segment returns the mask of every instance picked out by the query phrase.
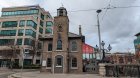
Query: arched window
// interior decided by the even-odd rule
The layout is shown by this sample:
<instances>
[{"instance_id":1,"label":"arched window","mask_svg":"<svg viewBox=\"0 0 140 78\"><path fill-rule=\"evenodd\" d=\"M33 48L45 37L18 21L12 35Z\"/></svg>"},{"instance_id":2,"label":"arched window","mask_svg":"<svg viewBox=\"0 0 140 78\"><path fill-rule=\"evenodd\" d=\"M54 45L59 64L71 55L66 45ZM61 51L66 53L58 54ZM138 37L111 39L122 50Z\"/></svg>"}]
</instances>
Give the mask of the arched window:
<instances>
[{"instance_id":1,"label":"arched window","mask_svg":"<svg viewBox=\"0 0 140 78\"><path fill-rule=\"evenodd\" d=\"M57 42L57 50L62 50L62 42L63 41L59 40Z\"/></svg>"},{"instance_id":2,"label":"arched window","mask_svg":"<svg viewBox=\"0 0 140 78\"><path fill-rule=\"evenodd\" d=\"M48 46L48 51L52 51L52 43L49 43Z\"/></svg>"},{"instance_id":3,"label":"arched window","mask_svg":"<svg viewBox=\"0 0 140 78\"><path fill-rule=\"evenodd\" d=\"M77 58L73 57L72 59L71 57L71 67L77 67Z\"/></svg>"},{"instance_id":4,"label":"arched window","mask_svg":"<svg viewBox=\"0 0 140 78\"><path fill-rule=\"evenodd\" d=\"M71 50L73 51L77 51L77 45L76 41L73 41L71 45Z\"/></svg>"}]
</instances>

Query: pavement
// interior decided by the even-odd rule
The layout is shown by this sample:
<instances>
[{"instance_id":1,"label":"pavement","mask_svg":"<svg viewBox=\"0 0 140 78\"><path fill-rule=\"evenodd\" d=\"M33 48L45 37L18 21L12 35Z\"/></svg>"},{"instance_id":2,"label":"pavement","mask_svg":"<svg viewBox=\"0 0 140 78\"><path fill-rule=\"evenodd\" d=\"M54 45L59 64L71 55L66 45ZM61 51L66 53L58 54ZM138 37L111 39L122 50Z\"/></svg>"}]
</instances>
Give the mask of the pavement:
<instances>
[{"instance_id":1,"label":"pavement","mask_svg":"<svg viewBox=\"0 0 140 78\"><path fill-rule=\"evenodd\" d=\"M14 70L8 69L0 68L0 78L8 78L9 75L17 73L21 71L21 69L12 69ZM27 72L36 71L38 70L33 70L29 69L31 70L23 70L23 72Z\"/></svg>"},{"instance_id":2,"label":"pavement","mask_svg":"<svg viewBox=\"0 0 140 78\"><path fill-rule=\"evenodd\" d=\"M40 73L39 71L36 71L32 72L28 72L18 73L11 75L12 76L8 78L13 78L11 77L15 78L13 77L18 78L110 78L108 77L104 77L100 76L97 74L54 74ZM112 76L111 78L113 78Z\"/></svg>"}]
</instances>

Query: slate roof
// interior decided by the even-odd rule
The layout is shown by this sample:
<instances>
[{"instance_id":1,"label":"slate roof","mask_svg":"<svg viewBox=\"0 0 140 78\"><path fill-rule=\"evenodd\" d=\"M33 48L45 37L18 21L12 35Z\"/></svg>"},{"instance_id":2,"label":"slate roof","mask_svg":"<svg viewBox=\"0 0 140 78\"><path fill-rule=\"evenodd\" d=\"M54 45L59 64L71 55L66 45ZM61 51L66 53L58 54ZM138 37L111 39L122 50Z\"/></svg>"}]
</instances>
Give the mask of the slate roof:
<instances>
[{"instance_id":1,"label":"slate roof","mask_svg":"<svg viewBox=\"0 0 140 78\"><path fill-rule=\"evenodd\" d=\"M82 36L80 35L79 35L69 32L68 35L69 38L75 38L76 37L77 38ZM49 38L53 38L53 35L49 35L44 37L39 37L42 39L43 38L47 38L45 39Z\"/></svg>"}]
</instances>

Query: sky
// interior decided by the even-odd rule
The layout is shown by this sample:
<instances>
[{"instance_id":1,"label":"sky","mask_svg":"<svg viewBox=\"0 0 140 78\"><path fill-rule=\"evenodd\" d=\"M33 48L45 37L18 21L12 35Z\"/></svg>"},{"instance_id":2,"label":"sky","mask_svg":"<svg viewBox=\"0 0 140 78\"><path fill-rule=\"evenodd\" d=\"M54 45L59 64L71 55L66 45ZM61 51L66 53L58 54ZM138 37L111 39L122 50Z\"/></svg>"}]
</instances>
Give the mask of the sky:
<instances>
[{"instance_id":1,"label":"sky","mask_svg":"<svg viewBox=\"0 0 140 78\"><path fill-rule=\"evenodd\" d=\"M0 10L5 7L21 6L30 5L39 5L47 11L49 11L50 12L52 16L56 16L56 12L59 7L63 6L67 9L70 22L69 21L70 26L70 30L68 31L78 34L79 32L78 33L79 28L79 25L82 25L82 34L85 35L86 39L86 43L94 47L95 47L96 44L99 45L98 38L97 18L96 8L97 9L99 9L109 7L119 7L136 6L140 6L140 0L0 0ZM134 35L139 32L140 27L139 24L140 26L139 20L140 22L140 7L131 7L129 8L121 8L111 9L105 10L107 9L102 9L102 11L99 15L100 22L101 36L101 41L102 39L105 43L105 47L106 49L108 45L111 44L112 48L111 52L134 52L134 46L133 42L136 38ZM82 10L87 10L85 11L80 11Z\"/></svg>"}]
</instances>

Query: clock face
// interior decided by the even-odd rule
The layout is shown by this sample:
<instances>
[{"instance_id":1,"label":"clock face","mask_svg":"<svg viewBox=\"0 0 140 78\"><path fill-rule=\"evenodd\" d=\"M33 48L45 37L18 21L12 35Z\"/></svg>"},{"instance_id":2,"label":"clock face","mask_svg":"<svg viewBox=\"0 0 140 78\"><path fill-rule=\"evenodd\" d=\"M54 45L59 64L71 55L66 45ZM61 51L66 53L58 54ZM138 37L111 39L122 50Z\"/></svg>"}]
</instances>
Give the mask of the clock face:
<instances>
[{"instance_id":1,"label":"clock face","mask_svg":"<svg viewBox=\"0 0 140 78\"><path fill-rule=\"evenodd\" d=\"M58 24L58 32L62 32L62 24Z\"/></svg>"}]
</instances>

